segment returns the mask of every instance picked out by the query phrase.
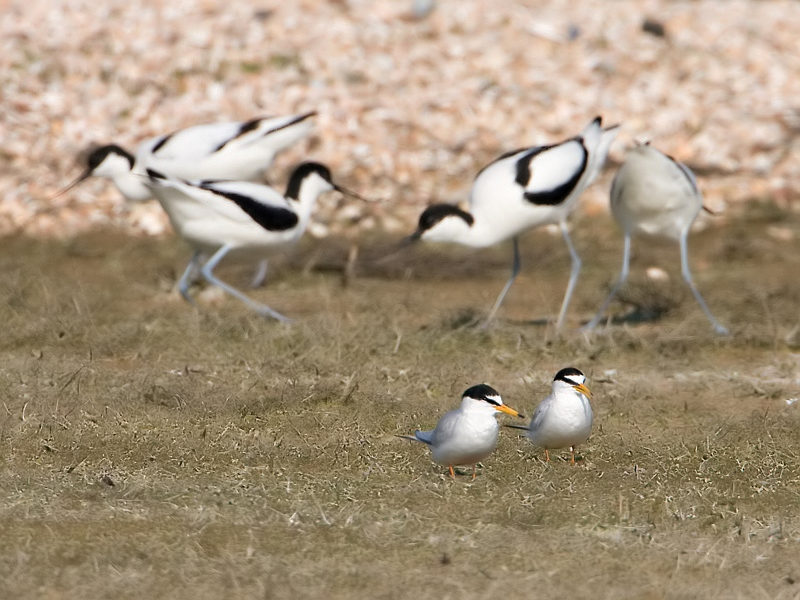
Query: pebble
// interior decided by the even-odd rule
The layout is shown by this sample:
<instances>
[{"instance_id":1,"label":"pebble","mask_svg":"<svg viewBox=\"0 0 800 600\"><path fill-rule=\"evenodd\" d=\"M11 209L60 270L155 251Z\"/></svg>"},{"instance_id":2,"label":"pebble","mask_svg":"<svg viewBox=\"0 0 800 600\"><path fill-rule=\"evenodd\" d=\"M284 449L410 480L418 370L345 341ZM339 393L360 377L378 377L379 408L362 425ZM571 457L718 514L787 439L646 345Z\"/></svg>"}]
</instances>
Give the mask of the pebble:
<instances>
[{"instance_id":1,"label":"pebble","mask_svg":"<svg viewBox=\"0 0 800 600\"><path fill-rule=\"evenodd\" d=\"M624 126L611 152L611 162L619 162L632 141L647 138L697 171L701 187L731 209L760 194L764 178L783 182L765 189L786 206L800 206L800 153L790 151L800 113L800 53L796 52L800 4L793 0L699 0L689 3L648 0L645 11L638 0L539 3L534 10L518 2L439 0L435 3L404 0L294 1L256 9L250 0L177 0L167 3L133 3L122 0L0 0L0 87L3 91L3 117L0 122L0 235L70 236L97 225L113 225L141 235L160 235L170 227L158 204L130 208L109 182L88 182L53 203L47 199L81 172L77 157L90 143L115 142L132 150L144 138L197 123L318 110L314 138L282 155L268 176L281 187L291 165L307 157L328 163L337 179L363 194L387 196L384 210L354 223L344 201L318 207L316 235L338 235L357 226L413 230L416 217L429 202L465 200L475 172L500 153L521 146L555 142L575 134L596 114ZM608 204L608 176L586 190L579 210Z\"/></svg>"}]
</instances>

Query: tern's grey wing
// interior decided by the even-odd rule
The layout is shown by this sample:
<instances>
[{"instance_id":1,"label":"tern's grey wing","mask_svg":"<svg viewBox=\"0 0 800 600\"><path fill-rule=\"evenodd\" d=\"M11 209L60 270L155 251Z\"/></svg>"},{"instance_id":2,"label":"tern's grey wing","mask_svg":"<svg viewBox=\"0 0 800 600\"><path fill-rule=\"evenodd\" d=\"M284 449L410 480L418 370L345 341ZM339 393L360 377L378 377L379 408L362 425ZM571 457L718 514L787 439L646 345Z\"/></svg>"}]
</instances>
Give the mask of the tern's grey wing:
<instances>
[{"instance_id":1,"label":"tern's grey wing","mask_svg":"<svg viewBox=\"0 0 800 600\"><path fill-rule=\"evenodd\" d=\"M532 417L529 429L529 431L533 432L539 429L544 421L553 403L553 398L551 394L541 402L537 407Z\"/></svg>"},{"instance_id":2,"label":"tern's grey wing","mask_svg":"<svg viewBox=\"0 0 800 600\"><path fill-rule=\"evenodd\" d=\"M459 418L458 410L453 410L441 417L435 428L431 433L431 443L434 445L439 445L444 441L451 439Z\"/></svg>"},{"instance_id":3,"label":"tern's grey wing","mask_svg":"<svg viewBox=\"0 0 800 600\"><path fill-rule=\"evenodd\" d=\"M424 443L428 445L432 445L433 441L433 435L435 430L424 431L420 430L416 430L413 439L420 442Z\"/></svg>"}]
</instances>

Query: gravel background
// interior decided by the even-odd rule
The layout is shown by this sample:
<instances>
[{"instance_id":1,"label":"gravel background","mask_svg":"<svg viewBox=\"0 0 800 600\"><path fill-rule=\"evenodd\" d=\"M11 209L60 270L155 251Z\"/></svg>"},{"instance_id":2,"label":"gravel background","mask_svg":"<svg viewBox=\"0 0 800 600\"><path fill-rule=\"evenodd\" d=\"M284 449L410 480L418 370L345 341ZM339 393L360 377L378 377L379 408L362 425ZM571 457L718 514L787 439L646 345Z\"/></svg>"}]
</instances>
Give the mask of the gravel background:
<instances>
[{"instance_id":1,"label":"gravel background","mask_svg":"<svg viewBox=\"0 0 800 600\"><path fill-rule=\"evenodd\" d=\"M407 232L428 202L464 200L477 169L506 149L560 140L577 132L596 114L624 125L608 160L613 168L633 140L646 139L695 168L709 205L724 212L751 198L768 198L796 210L800 204L800 56L798 38L800 1L547 1L440 0L426 18L413 18L411 0L261 2L242 0L183 0L136 2L125 0L0 0L0 143L0 234L71 235L97 225L118 225L132 232L158 234L170 228L157 203L129 207L108 180L93 180L54 200L47 198L80 173L79 156L92 143L116 142L132 150L143 138L197 123L318 110L316 135L280 158L269 177L281 186L290 165L307 156L328 163L339 181L384 202L368 205L350 204L335 195L321 200L312 234L357 234L373 228ZM605 210L611 168L585 193L580 211Z\"/></svg>"}]
</instances>

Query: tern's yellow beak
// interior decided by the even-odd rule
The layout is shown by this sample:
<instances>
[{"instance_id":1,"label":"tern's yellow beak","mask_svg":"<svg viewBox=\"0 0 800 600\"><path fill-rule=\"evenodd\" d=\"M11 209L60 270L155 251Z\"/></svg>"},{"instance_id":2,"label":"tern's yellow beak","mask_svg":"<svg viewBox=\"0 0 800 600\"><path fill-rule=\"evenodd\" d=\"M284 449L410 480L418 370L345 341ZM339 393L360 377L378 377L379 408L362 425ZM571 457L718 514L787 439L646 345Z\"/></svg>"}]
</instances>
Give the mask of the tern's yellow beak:
<instances>
[{"instance_id":1,"label":"tern's yellow beak","mask_svg":"<svg viewBox=\"0 0 800 600\"><path fill-rule=\"evenodd\" d=\"M496 410L516 417L521 418L525 418L525 417L512 408L506 405L503 404L495 406Z\"/></svg>"},{"instance_id":2,"label":"tern's yellow beak","mask_svg":"<svg viewBox=\"0 0 800 600\"><path fill-rule=\"evenodd\" d=\"M590 390L583 384L579 384L577 385L573 385L573 388L586 396L587 398L592 399L592 394Z\"/></svg>"}]
</instances>

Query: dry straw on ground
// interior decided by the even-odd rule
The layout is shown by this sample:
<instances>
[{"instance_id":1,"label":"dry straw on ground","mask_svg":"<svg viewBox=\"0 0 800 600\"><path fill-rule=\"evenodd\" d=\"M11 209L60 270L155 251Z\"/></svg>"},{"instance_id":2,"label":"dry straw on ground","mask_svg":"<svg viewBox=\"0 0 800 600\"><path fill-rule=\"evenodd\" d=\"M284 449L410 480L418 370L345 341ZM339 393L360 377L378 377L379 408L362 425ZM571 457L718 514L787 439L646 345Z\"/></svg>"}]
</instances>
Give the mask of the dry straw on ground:
<instances>
[{"instance_id":1,"label":"dry straw on ground","mask_svg":"<svg viewBox=\"0 0 800 600\"><path fill-rule=\"evenodd\" d=\"M524 264L531 265L511 292L499 321L488 332L464 326L463 311L484 314L507 275L505 251L472 254L467 267L458 256L414 251L381 268L373 259L387 252L386 244L363 247L360 276L341 288L347 246L306 244L291 261L277 264L269 287L251 293L298 319L291 328L266 322L229 298L191 308L170 287L188 252L179 242L145 240L97 232L65 243L6 237L0 253L0 319L5 325L0 348L2 547L0 554L0 596L11 598L384 598L526 598L535 597L738 598L797 598L800 573L800 403L800 360L783 339L797 323L798 282L784 276L797 265L798 245L762 236L775 222L772 211L768 220L734 220L731 230L706 231L694 244L698 265L728 262L729 269L699 269L697 283L734 336L719 340L687 293L658 322L623 324L587 339L573 329L594 312L613 276L621 242L608 219L575 229L578 248L593 248L564 337L527 321L556 313L569 259L559 243L543 232L526 237ZM545 464L539 451L505 430L496 453L484 462L474 484L468 474L452 482L423 449L394 436L432 425L471 383L490 381L510 403L529 413L547 392L555 370L572 363L587 372L594 395L595 430L574 468L564 459ZM230 265L220 273L234 282L247 280L250 265ZM664 255L656 247L635 253L634 270ZM681 298L681 279L669 266L668 295ZM302 276L302 266L322 250L315 269ZM731 232L743 243L732 254L727 243ZM798 230L797 222L785 213L780 225Z\"/></svg>"},{"instance_id":2,"label":"dry straw on ground","mask_svg":"<svg viewBox=\"0 0 800 600\"><path fill-rule=\"evenodd\" d=\"M441 0L425 20L407 18L413 2L78 1L0 1L0 233L0 261L0 598L532 598L800 598L800 395L798 245L798 63L796 2L505 2ZM250 293L297 320L291 328L265 322L231 299L200 290L193 309L172 290L189 251L172 237L142 238L139 233L165 231L157 206L126 207L108 182L91 182L50 203L44 199L78 173L75 158L88 143L113 140L132 148L143 137L199 122L318 109L318 134L282 159L271 175L279 182L290 164L306 154L329 163L344 185L387 200L364 210L323 203L315 232L326 240L306 239L294 256L275 261L268 286ZM542 231L524 236L522 272L493 327L484 332L468 325L488 308L508 275L508 247L484 251L413 249L381 262L427 201L464 199L474 171L504 149L571 136L597 113L625 125L610 164L632 139L646 137L694 167L713 207L737 206L689 241L696 283L732 337L716 338L676 272L677 248L646 243L634 247L631 284L611 310L622 322L589 338L575 331L602 301L621 259L620 233L597 207L606 203L609 172L589 191L574 221L574 240L586 263L563 336L536 322L557 312L570 262L561 242ZM560 459L546 465L535 449L506 430L473 484L467 476L451 482L422 449L394 437L434 423L473 382L489 381L514 406L530 413L557 369L572 364L586 372L595 397L596 427L575 468ZM340 285L349 243L342 235L358 236L362 246L355 279ZM232 261L220 267L220 276L243 285L252 267ZM643 273L654 264L667 270L654 285Z\"/></svg>"}]
</instances>

